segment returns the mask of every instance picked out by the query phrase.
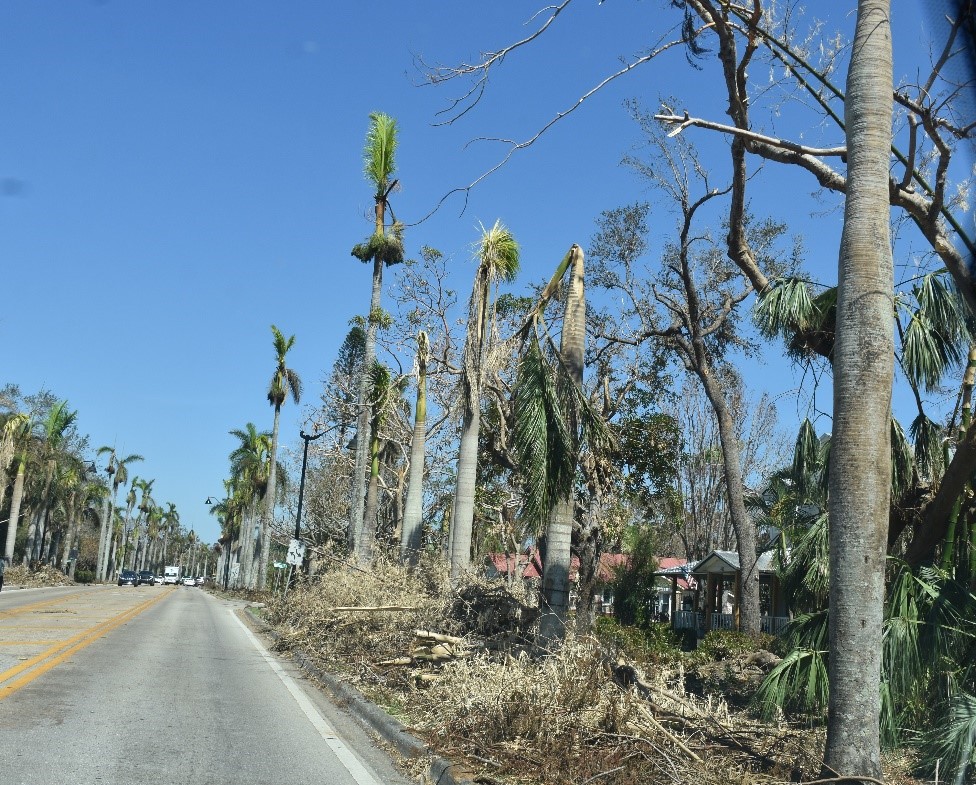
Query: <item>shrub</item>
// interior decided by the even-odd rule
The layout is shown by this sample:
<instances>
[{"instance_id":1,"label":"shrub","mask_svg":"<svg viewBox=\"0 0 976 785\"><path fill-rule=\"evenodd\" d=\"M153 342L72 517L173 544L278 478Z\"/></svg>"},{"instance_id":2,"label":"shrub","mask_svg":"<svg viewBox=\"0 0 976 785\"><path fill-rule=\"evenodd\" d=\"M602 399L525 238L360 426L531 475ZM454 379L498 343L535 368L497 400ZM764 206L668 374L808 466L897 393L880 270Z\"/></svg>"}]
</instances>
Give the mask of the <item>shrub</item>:
<instances>
[{"instance_id":1,"label":"shrub","mask_svg":"<svg viewBox=\"0 0 976 785\"><path fill-rule=\"evenodd\" d=\"M768 650L775 645L775 636L763 634L753 637L741 632L724 630L717 630L710 632L703 637L690 657L693 662L698 663L727 660L745 654L762 649Z\"/></svg>"},{"instance_id":2,"label":"shrub","mask_svg":"<svg viewBox=\"0 0 976 785\"><path fill-rule=\"evenodd\" d=\"M625 657L642 665L655 664L674 661L678 656L680 648L680 639L667 623L652 623L642 627L637 627L620 623L617 619L610 617L600 617L596 624L596 636L606 645L613 646Z\"/></svg>"},{"instance_id":3,"label":"shrub","mask_svg":"<svg viewBox=\"0 0 976 785\"><path fill-rule=\"evenodd\" d=\"M76 569L74 577L76 583L88 584L93 582L95 578L94 572L92 570L82 569Z\"/></svg>"}]
</instances>

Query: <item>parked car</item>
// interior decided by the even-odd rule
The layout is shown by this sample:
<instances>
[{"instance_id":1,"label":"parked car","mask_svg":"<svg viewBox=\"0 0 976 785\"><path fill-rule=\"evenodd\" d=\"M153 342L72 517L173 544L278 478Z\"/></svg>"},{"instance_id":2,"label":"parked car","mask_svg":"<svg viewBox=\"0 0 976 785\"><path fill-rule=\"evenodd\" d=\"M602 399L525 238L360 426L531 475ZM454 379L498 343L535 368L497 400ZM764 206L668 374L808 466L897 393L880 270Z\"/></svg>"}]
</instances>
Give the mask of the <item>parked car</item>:
<instances>
[{"instance_id":1,"label":"parked car","mask_svg":"<svg viewBox=\"0 0 976 785\"><path fill-rule=\"evenodd\" d=\"M196 584L197 586L201 586L205 585L206 581L206 577L204 576L198 576L196 579Z\"/></svg>"},{"instance_id":2,"label":"parked car","mask_svg":"<svg viewBox=\"0 0 976 785\"><path fill-rule=\"evenodd\" d=\"M190 576L184 576L181 581L183 586L195 586L195 579Z\"/></svg>"},{"instance_id":3,"label":"parked car","mask_svg":"<svg viewBox=\"0 0 976 785\"><path fill-rule=\"evenodd\" d=\"M126 585L139 586L139 577L135 571L131 570L122 570L119 575L118 582L119 587L120 586Z\"/></svg>"},{"instance_id":4,"label":"parked car","mask_svg":"<svg viewBox=\"0 0 976 785\"><path fill-rule=\"evenodd\" d=\"M154 573L148 570L143 570L138 573L139 584L144 584L155 585L156 581Z\"/></svg>"}]
</instances>

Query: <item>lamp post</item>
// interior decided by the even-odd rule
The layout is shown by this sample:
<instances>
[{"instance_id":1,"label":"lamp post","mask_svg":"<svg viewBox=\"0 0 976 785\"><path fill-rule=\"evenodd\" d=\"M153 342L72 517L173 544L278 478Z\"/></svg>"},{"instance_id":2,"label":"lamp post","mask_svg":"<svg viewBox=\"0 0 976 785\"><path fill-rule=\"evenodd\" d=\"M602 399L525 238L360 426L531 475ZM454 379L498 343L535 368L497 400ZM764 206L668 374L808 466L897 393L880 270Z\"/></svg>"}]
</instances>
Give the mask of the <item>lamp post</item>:
<instances>
[{"instance_id":1,"label":"lamp post","mask_svg":"<svg viewBox=\"0 0 976 785\"><path fill-rule=\"evenodd\" d=\"M300 540L301 521L302 517L304 491L307 465L307 459L309 443L320 438L334 428L327 428L326 430L310 435L301 430L299 434L304 443L303 448L303 457L298 498L294 538L296 541ZM295 570L293 569L289 571L288 587L292 584L294 576Z\"/></svg>"}]
</instances>

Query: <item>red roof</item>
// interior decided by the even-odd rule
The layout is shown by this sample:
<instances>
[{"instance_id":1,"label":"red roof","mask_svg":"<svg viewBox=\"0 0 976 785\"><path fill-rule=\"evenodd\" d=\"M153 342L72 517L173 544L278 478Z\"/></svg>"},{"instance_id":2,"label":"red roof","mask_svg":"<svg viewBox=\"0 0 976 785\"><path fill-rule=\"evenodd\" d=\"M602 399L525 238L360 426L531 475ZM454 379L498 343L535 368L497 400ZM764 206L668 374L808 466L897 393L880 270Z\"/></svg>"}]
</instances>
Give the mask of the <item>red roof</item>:
<instances>
[{"instance_id":1,"label":"red roof","mask_svg":"<svg viewBox=\"0 0 976 785\"><path fill-rule=\"evenodd\" d=\"M541 561L535 549L530 554L523 553L515 554L493 553L488 556L495 570L502 575L509 575L515 572L525 579L540 578L539 565ZM606 582L613 580L617 568L625 566L630 558L627 554L603 553L600 557L600 561L597 571L597 581ZM672 557L659 558L659 569L682 566L687 560ZM570 580L576 582L578 574L579 558L575 556L571 557ZM686 582L679 578L679 585L686 589Z\"/></svg>"}]
</instances>

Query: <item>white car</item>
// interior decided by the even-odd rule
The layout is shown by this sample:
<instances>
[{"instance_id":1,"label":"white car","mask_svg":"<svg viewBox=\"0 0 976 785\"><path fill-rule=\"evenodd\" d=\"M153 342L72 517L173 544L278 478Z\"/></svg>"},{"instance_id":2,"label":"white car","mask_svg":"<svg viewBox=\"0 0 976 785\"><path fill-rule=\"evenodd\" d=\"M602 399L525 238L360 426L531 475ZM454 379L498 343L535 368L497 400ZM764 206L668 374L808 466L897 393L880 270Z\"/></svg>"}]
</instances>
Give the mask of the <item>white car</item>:
<instances>
[{"instance_id":1,"label":"white car","mask_svg":"<svg viewBox=\"0 0 976 785\"><path fill-rule=\"evenodd\" d=\"M187 586L195 586L195 578L188 576L184 576L181 581L182 585Z\"/></svg>"}]
</instances>

